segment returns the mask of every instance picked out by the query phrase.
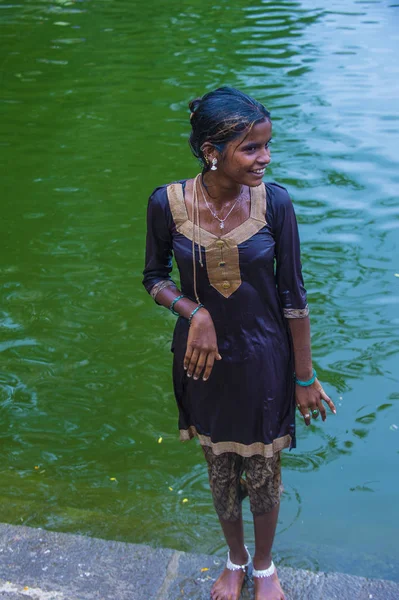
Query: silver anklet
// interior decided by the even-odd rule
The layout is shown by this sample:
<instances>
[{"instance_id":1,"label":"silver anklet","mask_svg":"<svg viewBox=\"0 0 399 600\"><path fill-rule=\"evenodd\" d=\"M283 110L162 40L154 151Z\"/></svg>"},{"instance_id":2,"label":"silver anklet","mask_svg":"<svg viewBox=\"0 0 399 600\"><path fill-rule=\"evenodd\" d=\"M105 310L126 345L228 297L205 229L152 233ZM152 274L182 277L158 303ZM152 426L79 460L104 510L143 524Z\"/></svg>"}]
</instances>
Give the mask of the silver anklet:
<instances>
[{"instance_id":1,"label":"silver anklet","mask_svg":"<svg viewBox=\"0 0 399 600\"><path fill-rule=\"evenodd\" d=\"M251 564L251 560L252 560L249 552L247 546L244 546L247 553L248 560L247 561L244 565L237 565L231 562L230 557L230 553L228 550L228 557L226 565L226 569L234 571L241 570L245 571L246 568Z\"/></svg>"},{"instance_id":2,"label":"silver anklet","mask_svg":"<svg viewBox=\"0 0 399 600\"><path fill-rule=\"evenodd\" d=\"M252 573L253 577L262 578L270 577L275 573L276 569L274 564L272 560L270 567L268 569L262 570L257 570L254 568Z\"/></svg>"}]
</instances>

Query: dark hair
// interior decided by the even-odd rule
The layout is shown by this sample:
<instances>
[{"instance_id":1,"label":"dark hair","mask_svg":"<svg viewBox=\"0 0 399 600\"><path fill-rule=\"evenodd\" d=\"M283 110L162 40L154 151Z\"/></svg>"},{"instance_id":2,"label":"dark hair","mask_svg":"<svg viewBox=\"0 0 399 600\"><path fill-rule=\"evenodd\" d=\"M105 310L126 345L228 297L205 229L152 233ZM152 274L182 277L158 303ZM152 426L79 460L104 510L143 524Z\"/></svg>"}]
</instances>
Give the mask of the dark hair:
<instances>
[{"instance_id":1,"label":"dark hair","mask_svg":"<svg viewBox=\"0 0 399 600\"><path fill-rule=\"evenodd\" d=\"M191 113L190 118L192 130L189 140L189 144L193 153L200 161L205 171L211 165L207 165L202 148L205 142L209 142L222 154L226 144L252 128L256 123L266 120L270 120L270 114L261 103L244 93L234 88L225 86L219 88L189 102L189 106Z\"/></svg>"}]
</instances>

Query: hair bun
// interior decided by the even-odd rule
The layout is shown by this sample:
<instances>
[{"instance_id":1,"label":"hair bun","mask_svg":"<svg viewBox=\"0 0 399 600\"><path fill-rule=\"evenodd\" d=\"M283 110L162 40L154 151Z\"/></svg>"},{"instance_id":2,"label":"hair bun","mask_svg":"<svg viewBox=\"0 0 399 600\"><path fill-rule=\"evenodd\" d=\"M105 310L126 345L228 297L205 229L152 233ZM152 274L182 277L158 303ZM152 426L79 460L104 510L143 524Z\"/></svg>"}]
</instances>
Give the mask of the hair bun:
<instances>
[{"instance_id":1,"label":"hair bun","mask_svg":"<svg viewBox=\"0 0 399 600\"><path fill-rule=\"evenodd\" d=\"M195 112L197 109L201 101L202 101L202 97L197 97L189 102L188 105L191 112Z\"/></svg>"},{"instance_id":2,"label":"hair bun","mask_svg":"<svg viewBox=\"0 0 399 600\"><path fill-rule=\"evenodd\" d=\"M190 121L198 108L202 100L202 97L197 97L189 102L188 104L190 111Z\"/></svg>"}]
</instances>

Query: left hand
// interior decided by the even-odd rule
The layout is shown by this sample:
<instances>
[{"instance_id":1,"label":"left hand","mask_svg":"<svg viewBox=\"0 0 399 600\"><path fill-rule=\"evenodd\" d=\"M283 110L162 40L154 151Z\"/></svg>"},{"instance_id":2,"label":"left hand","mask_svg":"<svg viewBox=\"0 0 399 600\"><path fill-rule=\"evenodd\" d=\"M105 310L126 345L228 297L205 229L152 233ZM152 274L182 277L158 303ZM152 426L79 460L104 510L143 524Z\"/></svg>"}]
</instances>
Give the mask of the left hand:
<instances>
[{"instance_id":1,"label":"left hand","mask_svg":"<svg viewBox=\"0 0 399 600\"><path fill-rule=\"evenodd\" d=\"M335 405L323 389L317 378L312 385L307 387L303 387L296 384L296 403L298 408L304 419L306 425L310 426L312 416L315 420L320 413L323 421L325 421L327 417L326 410L323 401L327 404L332 412L336 415L336 410ZM312 413L314 411L318 411L316 412Z\"/></svg>"}]
</instances>

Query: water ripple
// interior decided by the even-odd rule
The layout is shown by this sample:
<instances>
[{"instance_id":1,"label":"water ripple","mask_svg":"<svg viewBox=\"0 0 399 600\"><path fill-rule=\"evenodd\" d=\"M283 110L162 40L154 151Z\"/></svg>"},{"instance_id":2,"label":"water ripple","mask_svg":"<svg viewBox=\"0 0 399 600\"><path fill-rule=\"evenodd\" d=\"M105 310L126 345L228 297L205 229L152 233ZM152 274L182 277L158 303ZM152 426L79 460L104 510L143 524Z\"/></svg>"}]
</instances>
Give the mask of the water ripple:
<instances>
[{"instance_id":1,"label":"water ripple","mask_svg":"<svg viewBox=\"0 0 399 600\"><path fill-rule=\"evenodd\" d=\"M4 491L0 503L4 520L119 539L214 553L225 554L208 487L205 464L195 443L182 447L177 440L176 408L172 390L170 348L174 318L151 302L141 287L146 200L153 187L197 172L187 147L188 100L218 85L233 84L261 99L272 112L274 134L273 159L266 177L287 186L292 195L300 227L303 266L311 313L314 363L326 389L338 406L338 415L307 429L298 417L298 450L284 454L284 494L276 544L276 559L284 564L316 569L350 569L395 578L383 556L398 557L390 524L397 521L397 454L398 427L397 360L399 352L397 229L399 223L397 138L399 131L396 8L385 3L336 0L315 5L309 0L236 4L222 0L217 5L161 3L132 4L26 0L21 4L3 4L0 43L3 50L1 102L6 114L1 124L0 160L4 175L1 275L0 349L3 357L0 378ZM247 502L244 511L245 532L252 536L251 517Z\"/></svg>"}]
</instances>

